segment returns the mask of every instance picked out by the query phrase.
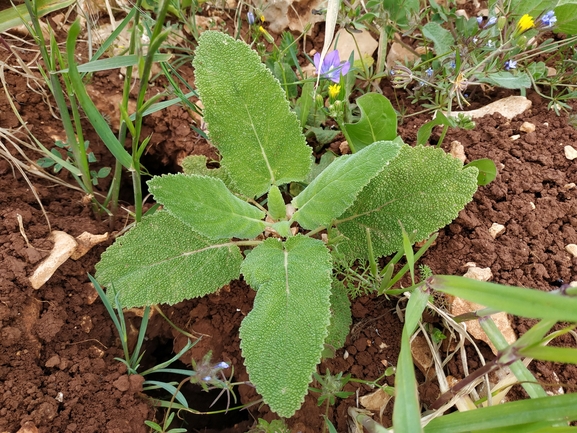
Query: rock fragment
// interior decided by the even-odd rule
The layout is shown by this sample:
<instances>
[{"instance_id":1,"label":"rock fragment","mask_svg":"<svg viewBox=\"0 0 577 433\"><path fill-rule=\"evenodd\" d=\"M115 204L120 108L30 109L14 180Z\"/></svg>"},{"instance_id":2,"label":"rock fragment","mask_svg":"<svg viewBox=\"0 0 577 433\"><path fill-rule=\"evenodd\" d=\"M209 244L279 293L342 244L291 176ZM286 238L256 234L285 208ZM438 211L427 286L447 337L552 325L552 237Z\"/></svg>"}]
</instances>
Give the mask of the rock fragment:
<instances>
[{"instance_id":1,"label":"rock fragment","mask_svg":"<svg viewBox=\"0 0 577 433\"><path fill-rule=\"evenodd\" d=\"M577 158L577 150L571 146L570 145L566 145L564 148L565 157L570 160L573 160Z\"/></svg>"},{"instance_id":2,"label":"rock fragment","mask_svg":"<svg viewBox=\"0 0 577 433\"><path fill-rule=\"evenodd\" d=\"M54 242L54 246L50 254L37 268L29 279L33 288L38 289L49 279L58 268L61 265L68 259L75 250L77 246L77 242L73 237L62 231L53 231L50 237Z\"/></svg>"},{"instance_id":3,"label":"rock fragment","mask_svg":"<svg viewBox=\"0 0 577 433\"><path fill-rule=\"evenodd\" d=\"M497 223L493 223L491 227L489 229L489 234L495 239L498 235L502 234L505 230L505 226Z\"/></svg>"},{"instance_id":4,"label":"rock fragment","mask_svg":"<svg viewBox=\"0 0 577 433\"><path fill-rule=\"evenodd\" d=\"M570 253L573 257L577 257L577 245L575 244L569 244L565 246L565 250Z\"/></svg>"},{"instance_id":5,"label":"rock fragment","mask_svg":"<svg viewBox=\"0 0 577 433\"><path fill-rule=\"evenodd\" d=\"M452 156L460 160L461 160L464 164L466 160L466 156L464 150L464 146L458 141L456 140L451 142L450 153Z\"/></svg>"},{"instance_id":6,"label":"rock fragment","mask_svg":"<svg viewBox=\"0 0 577 433\"><path fill-rule=\"evenodd\" d=\"M456 117L460 114L462 114L472 118L478 118L490 114L498 113L509 119L521 114L532 106L532 102L528 99L522 96L512 96L493 102L482 108L465 112L461 111L452 111L449 116Z\"/></svg>"},{"instance_id":7,"label":"rock fragment","mask_svg":"<svg viewBox=\"0 0 577 433\"><path fill-rule=\"evenodd\" d=\"M532 123L528 122L525 122L521 125L520 130L520 131L528 133L534 132L536 130L536 126Z\"/></svg>"}]
</instances>

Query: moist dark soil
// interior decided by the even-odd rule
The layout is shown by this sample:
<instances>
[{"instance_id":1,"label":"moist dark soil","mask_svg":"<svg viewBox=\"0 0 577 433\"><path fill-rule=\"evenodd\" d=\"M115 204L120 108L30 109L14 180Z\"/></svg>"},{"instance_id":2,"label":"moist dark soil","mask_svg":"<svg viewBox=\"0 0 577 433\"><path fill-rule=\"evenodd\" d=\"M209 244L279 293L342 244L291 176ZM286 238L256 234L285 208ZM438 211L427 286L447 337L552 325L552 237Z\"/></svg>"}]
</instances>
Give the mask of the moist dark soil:
<instances>
[{"instance_id":1,"label":"moist dark soil","mask_svg":"<svg viewBox=\"0 0 577 433\"><path fill-rule=\"evenodd\" d=\"M28 278L52 247L49 228L29 184L7 161L0 159L0 432L146 432L145 419L161 421L163 414L142 391L141 376L128 376L125 366L114 358L123 356L118 334L88 278L103 251L112 241L97 246L80 259L66 261L42 287L34 291ZM468 261L491 269L494 282L546 290L577 280L577 259L565 250L566 244L577 244L577 165L565 157L564 146L577 143L577 132L567 114L555 115L536 94L528 93L533 107L511 121L496 114L476 120L476 129L450 131L442 147L457 139L464 145L467 162L480 158L492 158L500 171L495 181L480 189L454 222L440 231L437 241L420 261L439 274L464 275ZM175 325L203 339L182 358L181 368L190 368L190 359L199 361L211 350L213 361L225 361L233 367L235 382L248 381L239 347L238 328L244 316L250 311L255 293L242 281L235 281L216 294L160 308ZM335 358L322 361L319 371L342 372L364 380L374 380L397 363L402 325L395 309L399 299L365 296L352 301L353 325L344 348L337 351ZM175 172L182 156L201 153L215 159L216 151L192 130L190 114L178 106L147 118L145 135L153 135L144 164L156 172ZM112 228L108 220L96 218L81 192L31 175L30 179L45 208L52 228L77 236L85 231L95 234L119 232L130 219L122 213ZM61 124L52 116L41 96L30 89L22 76L6 70L6 84L22 116L39 140L51 149L55 136L63 136ZM192 432L247 432L259 417L270 421L276 417L265 404L256 404L242 411L230 410L227 414L186 416L177 424ZM149 323L142 368L167 360L186 343L186 337L175 331L156 313ZM287 421L292 432L315 433L322 431L324 407L318 407L316 395L310 394L294 417ZM572 391L577 381L576 366L537 362L530 365L539 380ZM344 388L357 394L338 401L327 413L339 432L347 432L347 408L356 405L357 397L372 391L368 386L351 383ZM95 75L90 84L112 111L111 98L122 92L118 72ZM226 395L209 408L216 395L191 386L184 389L191 407L203 412L227 407ZM404 118L398 130L408 144L414 144L419 126L430 119L430 114ZM424 409L437 398L440 390L417 370ZM259 397L251 386L239 385L229 405L233 407L257 401ZM3 93L0 97L0 127L10 129L19 126ZM101 166L111 166L113 162L97 136L90 132L88 140ZM388 82L383 82L383 92L409 114L416 109L400 91L395 96ZM127 313L132 346L141 320L135 312ZM472 106L481 106L504 95L498 93L478 94ZM464 377L461 362L451 361L446 370L456 378ZM534 323L513 317L512 325L520 335ZM505 225L505 232L495 239L488 232L493 222ZM374 417L385 425L391 425L392 402L382 416ZM534 123L536 131L527 134L519 129L524 121ZM553 344L576 346L569 335ZM486 360L493 356L487 345L479 342ZM0 57L12 65L14 61L2 47ZM74 185L73 178L62 172L59 178ZM479 365L472 355L469 368L474 371ZM516 390L511 398L524 398L523 391ZM153 83L152 90L163 90L162 82ZM428 314L425 319L435 324L440 319ZM393 386L394 375L381 381ZM125 196L129 201L130 191L127 183ZM103 190L108 186L104 179L99 187ZM31 160L41 156L29 152ZM23 218L21 232L17 216Z\"/></svg>"}]
</instances>

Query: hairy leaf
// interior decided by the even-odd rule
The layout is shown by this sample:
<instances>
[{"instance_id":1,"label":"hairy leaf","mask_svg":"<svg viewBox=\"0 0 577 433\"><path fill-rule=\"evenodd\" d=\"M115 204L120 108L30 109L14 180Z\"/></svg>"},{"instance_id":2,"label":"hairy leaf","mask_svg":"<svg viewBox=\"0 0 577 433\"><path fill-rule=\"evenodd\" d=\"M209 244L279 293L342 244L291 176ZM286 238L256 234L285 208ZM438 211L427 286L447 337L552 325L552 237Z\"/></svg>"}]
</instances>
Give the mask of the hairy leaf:
<instances>
[{"instance_id":1,"label":"hairy leaf","mask_svg":"<svg viewBox=\"0 0 577 433\"><path fill-rule=\"evenodd\" d=\"M164 205L165 209L174 216L190 226L200 234L211 239L222 239L234 237L244 239L250 239L259 235L265 229L264 212L233 195L226 187L222 180L213 177L194 175L175 174L155 177L148 182L150 190L158 202Z\"/></svg>"},{"instance_id":2,"label":"hairy leaf","mask_svg":"<svg viewBox=\"0 0 577 433\"><path fill-rule=\"evenodd\" d=\"M415 242L425 239L434 231L450 223L471 199L477 188L477 176L478 170L474 167L463 169L462 162L445 153L442 149L418 146L414 148L404 145L395 159L378 175L365 188L359 195L352 207L336 221L337 228L348 240L338 245L338 250L350 258L368 257L366 237L366 229L370 230L372 245L375 256L383 256L399 250L403 245L401 225L409 233L416 231Z\"/></svg>"},{"instance_id":3,"label":"hairy leaf","mask_svg":"<svg viewBox=\"0 0 577 433\"><path fill-rule=\"evenodd\" d=\"M510 72L506 71L498 71L500 72L490 73L486 76L479 76L477 81L500 87L510 89L516 89L529 88L533 85L529 76L526 72L519 72L514 74Z\"/></svg>"},{"instance_id":4,"label":"hairy leaf","mask_svg":"<svg viewBox=\"0 0 577 433\"><path fill-rule=\"evenodd\" d=\"M279 185L304 179L312 166L311 148L307 146L296 116L291 110L279 82L261 62L257 53L246 44L219 32L208 31L201 33L194 63L198 90L204 106L204 119L208 124L209 136L222 155L222 163L238 188L245 196L254 197L264 194L272 184Z\"/></svg>"},{"instance_id":5,"label":"hairy leaf","mask_svg":"<svg viewBox=\"0 0 577 433\"><path fill-rule=\"evenodd\" d=\"M423 28L423 35L428 39L432 41L434 45L434 49L437 56L444 56L453 52L453 46L455 42L453 37L450 32L442 27L436 22L428 22Z\"/></svg>"},{"instance_id":6,"label":"hairy leaf","mask_svg":"<svg viewBox=\"0 0 577 433\"><path fill-rule=\"evenodd\" d=\"M303 228L311 230L321 226L327 226L336 218L343 214L346 209L350 207L361 190L368 184L370 180L383 170L387 163L397 155L401 146L397 143L390 141L382 141L373 144L352 155L341 156L334 161L303 190L292 202L293 206L297 209L293 217Z\"/></svg>"},{"instance_id":7,"label":"hairy leaf","mask_svg":"<svg viewBox=\"0 0 577 433\"><path fill-rule=\"evenodd\" d=\"M291 417L302 403L317 364L320 360L330 318L330 301L332 264L329 252L321 241L299 235L284 242L270 238L250 252L243 263L241 270L248 284L257 290L253 308L243 321L240 328L241 346L250 380L272 410L284 417Z\"/></svg>"},{"instance_id":8,"label":"hairy leaf","mask_svg":"<svg viewBox=\"0 0 577 433\"><path fill-rule=\"evenodd\" d=\"M330 325L328 329L329 333L324 343L331 346L336 350L340 349L344 344L352 323L351 304L348 295L347 289L341 281L336 279L333 279L330 301L331 305L331 314Z\"/></svg>"},{"instance_id":9,"label":"hairy leaf","mask_svg":"<svg viewBox=\"0 0 577 433\"><path fill-rule=\"evenodd\" d=\"M121 305L126 308L163 303L174 304L185 299L203 296L213 292L239 276L242 256L238 247L229 243L215 244L196 233L187 225L164 211L159 211L150 216L144 217L141 222L119 239L102 254L101 260L96 266L96 279L104 286L108 287L107 296L114 297L118 292Z\"/></svg>"},{"instance_id":10,"label":"hairy leaf","mask_svg":"<svg viewBox=\"0 0 577 433\"><path fill-rule=\"evenodd\" d=\"M361 111L361 119L356 123L346 123L345 127L350 139L349 145L352 151L356 152L374 142L392 140L397 136L397 118L396 113L390 102L385 96L375 93L368 93L358 98L356 102Z\"/></svg>"}]
</instances>

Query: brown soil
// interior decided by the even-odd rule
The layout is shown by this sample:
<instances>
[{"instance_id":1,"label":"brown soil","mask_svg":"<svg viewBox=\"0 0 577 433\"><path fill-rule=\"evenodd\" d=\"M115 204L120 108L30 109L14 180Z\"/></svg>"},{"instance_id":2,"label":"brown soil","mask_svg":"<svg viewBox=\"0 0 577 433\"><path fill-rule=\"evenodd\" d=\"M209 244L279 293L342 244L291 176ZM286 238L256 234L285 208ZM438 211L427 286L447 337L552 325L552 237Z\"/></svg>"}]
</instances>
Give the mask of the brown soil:
<instances>
[{"instance_id":1,"label":"brown soil","mask_svg":"<svg viewBox=\"0 0 577 433\"><path fill-rule=\"evenodd\" d=\"M126 368L113 358L123 356L117 332L88 279L106 246L99 246L77 261L68 260L40 290L31 289L28 278L51 247L48 226L26 181L5 161L0 159L0 431L15 432L25 425L40 432L145 432L144 419L161 419L163 413L156 411L141 392L141 380L126 375ZM422 259L435 273L463 275L467 261L492 270L494 282L548 290L555 285L577 280L577 260L565 251L565 245L577 242L577 189L569 184L577 181L577 165L565 158L563 147L577 142L577 130L568 125L568 115L555 116L538 97L530 95L534 107L512 122L497 115L478 120L474 131L451 131L444 142L462 141L468 160L489 157L499 166L499 175L493 183L479 189L472 201L452 224L441 230L436 244ZM248 381L239 347L238 326L253 304L254 292L241 281L236 281L219 293L162 309L177 326L204 337L182 360L200 360L210 350L214 361L228 361L234 368L234 381ZM353 301L353 328L343 349L320 365L320 371L347 372L360 379L373 380L383 374L387 365L396 365L402 325L395 311L396 300L366 296ZM200 152L214 158L215 152L191 130L188 114L175 106L146 121L153 138L146 164L156 163L155 171L171 171L181 155ZM99 234L109 231L108 223L96 220L78 192L32 177L36 189L48 213L53 230L61 230L75 236L84 231ZM41 97L27 89L22 77L8 72L7 81L11 94L16 96L22 116L45 145L52 143L51 134L61 134L61 127L42 104ZM231 411L226 415L186 417L181 424L191 432L246 432L257 418L275 419L266 405L256 405L245 411ZM149 325L143 368L167 359L186 342L156 314ZM308 395L302 408L289 421L292 432L321 432L324 407L318 407L315 395ZM575 367L548 363L535 363L532 368L545 384L558 381L571 391L577 379ZM354 395L330 408L329 416L339 432L347 431L347 408L357 403ZM400 127L400 133L407 143L414 143L418 127L428 119L422 116L408 118ZM93 86L104 95L117 92L118 77L111 74L94 77ZM193 388L186 390L192 408L205 411L215 397ZM0 127L13 128L19 126L2 94L0 101ZM438 389L419 374L423 404L428 405L438 396ZM253 388L243 384L236 389L239 406L259 399ZM112 163L96 136L90 136L91 148L104 166ZM506 231L494 240L487 231L494 222L505 225ZM366 385L350 384L345 388L361 395L371 391ZM447 367L453 376L463 377L461 364L453 362ZM518 333L524 332L533 323L517 319L513 321ZM533 122L537 129L532 133L519 132L523 121ZM128 312L130 327L137 330L141 319ZM20 232L17 215L21 215L29 247ZM488 102L499 95L482 95L477 104ZM390 406L380 421L390 426ZM486 357L491 358L490 350L481 343ZM568 338L557 344L576 345ZM225 396L217 404L227 405ZM385 380L393 386L394 376ZM478 367L473 359L470 369ZM63 179L74 182L63 173Z\"/></svg>"}]
</instances>

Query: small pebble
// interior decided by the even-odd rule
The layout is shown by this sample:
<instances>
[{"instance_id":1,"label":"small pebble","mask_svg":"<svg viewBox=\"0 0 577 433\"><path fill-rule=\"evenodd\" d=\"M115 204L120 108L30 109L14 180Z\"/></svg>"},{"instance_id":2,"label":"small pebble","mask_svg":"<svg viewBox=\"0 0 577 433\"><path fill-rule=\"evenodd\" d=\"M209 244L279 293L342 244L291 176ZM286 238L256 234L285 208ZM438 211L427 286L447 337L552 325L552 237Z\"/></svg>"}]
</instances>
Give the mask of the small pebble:
<instances>
[{"instance_id":1,"label":"small pebble","mask_svg":"<svg viewBox=\"0 0 577 433\"><path fill-rule=\"evenodd\" d=\"M520 136L519 134L514 134L516 135L513 135L509 138L513 141L517 140L521 137Z\"/></svg>"},{"instance_id":2,"label":"small pebble","mask_svg":"<svg viewBox=\"0 0 577 433\"><path fill-rule=\"evenodd\" d=\"M339 148L341 155L349 154L350 152L350 148L347 142L348 141L344 141L340 143Z\"/></svg>"},{"instance_id":3,"label":"small pebble","mask_svg":"<svg viewBox=\"0 0 577 433\"><path fill-rule=\"evenodd\" d=\"M564 147L565 157L570 160L573 160L577 158L577 150L571 146L569 145L568 145Z\"/></svg>"},{"instance_id":4,"label":"small pebble","mask_svg":"<svg viewBox=\"0 0 577 433\"><path fill-rule=\"evenodd\" d=\"M461 143L461 142L455 140L451 142L450 153L452 156L460 160L465 164L466 158L464 151L464 147Z\"/></svg>"},{"instance_id":5,"label":"small pebble","mask_svg":"<svg viewBox=\"0 0 577 433\"><path fill-rule=\"evenodd\" d=\"M530 205L533 210L536 208L535 204L532 202L530 202Z\"/></svg>"},{"instance_id":6,"label":"small pebble","mask_svg":"<svg viewBox=\"0 0 577 433\"><path fill-rule=\"evenodd\" d=\"M481 268L474 266L469 268L463 276L466 278L474 279L480 281L489 281L493 276L490 268Z\"/></svg>"},{"instance_id":7,"label":"small pebble","mask_svg":"<svg viewBox=\"0 0 577 433\"><path fill-rule=\"evenodd\" d=\"M497 223L493 223L491 227L489 229L489 233L491 236L491 237L495 239L498 235L502 234L505 230L505 226Z\"/></svg>"},{"instance_id":8,"label":"small pebble","mask_svg":"<svg viewBox=\"0 0 577 433\"><path fill-rule=\"evenodd\" d=\"M575 244L569 244L565 246L565 250L570 253L573 257L577 257L577 245Z\"/></svg>"},{"instance_id":9,"label":"small pebble","mask_svg":"<svg viewBox=\"0 0 577 433\"><path fill-rule=\"evenodd\" d=\"M576 186L576 184L574 183L569 183L565 185L564 184L564 188L569 190L575 188Z\"/></svg>"},{"instance_id":10,"label":"small pebble","mask_svg":"<svg viewBox=\"0 0 577 433\"><path fill-rule=\"evenodd\" d=\"M536 126L532 123L528 122L525 122L521 125L520 130L520 131L528 133L534 132L536 130Z\"/></svg>"}]
</instances>

